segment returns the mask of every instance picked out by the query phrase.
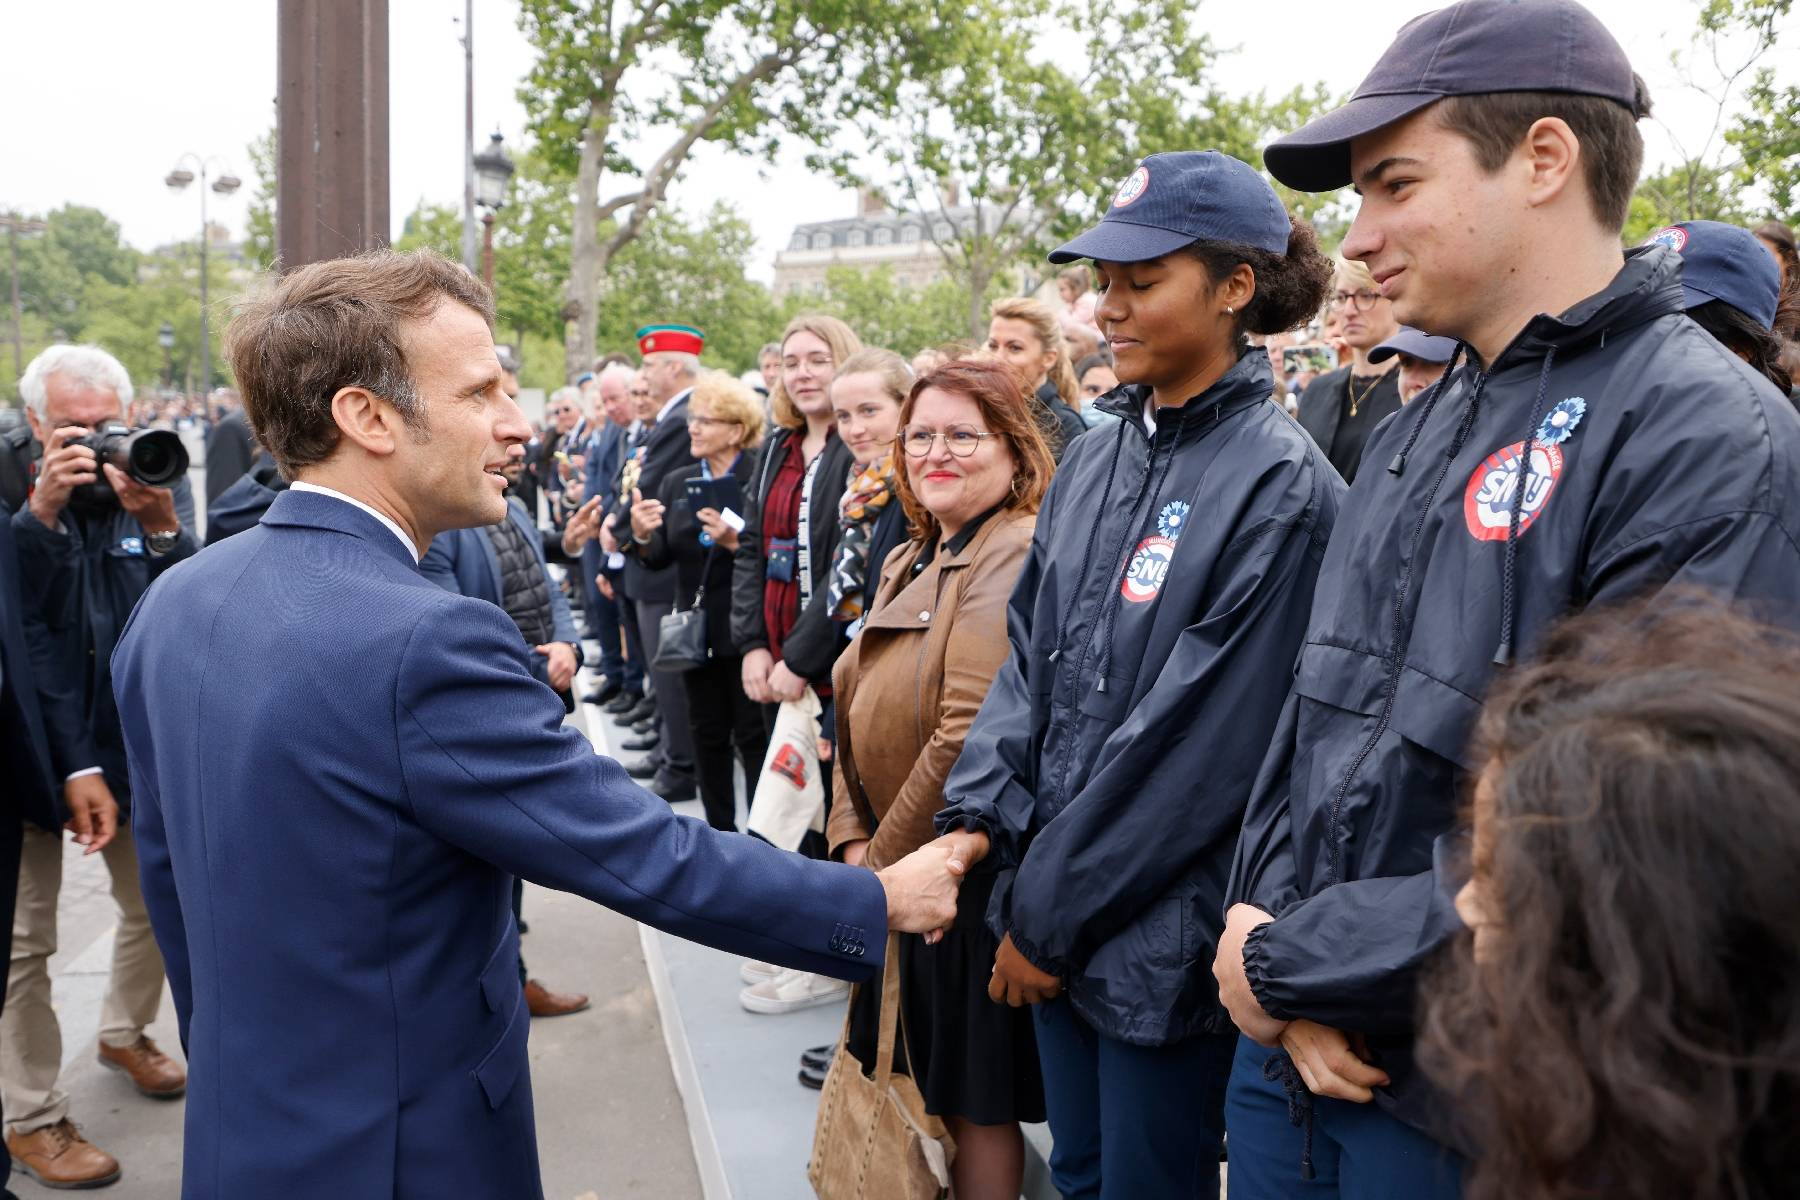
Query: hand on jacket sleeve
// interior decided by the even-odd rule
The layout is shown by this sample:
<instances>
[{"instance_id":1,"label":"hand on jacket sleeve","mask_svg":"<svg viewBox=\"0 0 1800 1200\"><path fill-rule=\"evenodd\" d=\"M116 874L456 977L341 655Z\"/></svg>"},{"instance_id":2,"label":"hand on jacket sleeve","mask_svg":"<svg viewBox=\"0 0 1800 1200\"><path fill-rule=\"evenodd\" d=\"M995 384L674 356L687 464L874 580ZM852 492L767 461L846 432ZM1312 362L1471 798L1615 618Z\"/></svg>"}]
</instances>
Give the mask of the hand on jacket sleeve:
<instances>
[{"instance_id":1,"label":"hand on jacket sleeve","mask_svg":"<svg viewBox=\"0 0 1800 1200\"><path fill-rule=\"evenodd\" d=\"M426 829L503 870L589 899L675 935L737 953L846 978L863 978L882 958L888 901L879 880L866 870L800 858L752 838L717 833L696 819L675 816L664 802L633 783L614 760L598 754L583 736L563 726L562 704L529 674L515 625L500 609L487 603L446 596L419 619L402 659L397 684L397 733L406 793L398 799ZM857 947L846 950L845 925L862 931Z\"/></svg>"},{"instance_id":2,"label":"hand on jacket sleeve","mask_svg":"<svg viewBox=\"0 0 1800 1200\"><path fill-rule=\"evenodd\" d=\"M1347 1031L1369 1034L1406 1033L1414 1029L1419 969L1462 925L1452 902L1465 874L1460 854L1461 834L1449 834L1437 839L1432 870L1414 876L1358 880L1337 884L1294 904L1274 920L1251 930L1244 943L1243 966L1252 991L1266 1013L1279 1020L1307 1019Z\"/></svg>"},{"instance_id":3,"label":"hand on jacket sleeve","mask_svg":"<svg viewBox=\"0 0 1800 1200\"><path fill-rule=\"evenodd\" d=\"M1010 929L1021 950L1043 970L1066 975L1159 897L1220 839L1235 837L1285 696L1270 684L1270 664L1292 664L1304 636L1320 556L1305 526L1274 526L1216 565L1223 580L1208 611L1183 631L1151 687L1103 746L1086 785L1036 836L1021 863L1012 889ZM1070 903L1069 880L1081 879L1081 902Z\"/></svg>"},{"instance_id":4,"label":"hand on jacket sleeve","mask_svg":"<svg viewBox=\"0 0 1800 1200\"><path fill-rule=\"evenodd\" d=\"M1044 551L1041 532L1034 535L1026 560L1007 606L1006 626L1010 652L993 680L963 740L962 748L943 785L944 802L933 823L940 834L959 828L987 833L996 862L1004 868L1018 864L1035 810L1036 771L1040 748L1035 730L1029 672L1053 670L1050 664L1033 661L1030 649L1032 613L1041 577ZM1040 512L1038 530L1047 528L1047 512Z\"/></svg>"}]
</instances>

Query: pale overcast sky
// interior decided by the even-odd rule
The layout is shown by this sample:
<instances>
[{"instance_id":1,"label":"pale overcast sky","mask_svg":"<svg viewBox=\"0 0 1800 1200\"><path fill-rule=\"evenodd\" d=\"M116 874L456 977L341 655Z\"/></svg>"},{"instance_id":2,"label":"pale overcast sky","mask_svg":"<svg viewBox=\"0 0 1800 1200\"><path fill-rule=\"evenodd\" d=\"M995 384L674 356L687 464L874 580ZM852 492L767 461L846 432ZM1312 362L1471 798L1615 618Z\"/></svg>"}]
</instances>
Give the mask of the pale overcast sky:
<instances>
[{"instance_id":1,"label":"pale overcast sky","mask_svg":"<svg viewBox=\"0 0 1800 1200\"><path fill-rule=\"evenodd\" d=\"M138 0L62 0L52 3L14 3L0 24L8 64L0 74L0 111L8 114L0 164L0 209L42 210L68 202L95 205L121 223L126 240L142 249L192 235L198 224L196 189L171 194L161 180L184 151L216 156L248 182L235 197L208 196L214 218L242 231L251 171L244 146L274 124L275 0L184 0L177 4L145 4ZM1239 48L1220 64L1220 80L1232 91L1277 90L1320 79L1341 92L1354 87L1402 23L1428 6L1430 0L1280 0L1265 4L1204 0L1202 25L1219 45ZM391 210L396 228L420 198L458 204L461 195L463 100L460 0L390 0ZM855 198L828 180L806 175L797 151L779 173L704 146L671 194L690 210L729 198L750 221L759 241L751 272L766 280L795 223L851 215ZM1590 0L1652 87L1660 121L1697 144L1711 120L1711 104L1681 88L1668 56L1693 38L1697 0ZM515 0L475 0L476 120L478 142L497 126L515 146L523 134L524 114L513 93L532 56L517 28ZM1646 126L1652 161L1674 157L1667 131ZM1800 23L1788 30L1783 57L1792 63L1800 35Z\"/></svg>"}]
</instances>

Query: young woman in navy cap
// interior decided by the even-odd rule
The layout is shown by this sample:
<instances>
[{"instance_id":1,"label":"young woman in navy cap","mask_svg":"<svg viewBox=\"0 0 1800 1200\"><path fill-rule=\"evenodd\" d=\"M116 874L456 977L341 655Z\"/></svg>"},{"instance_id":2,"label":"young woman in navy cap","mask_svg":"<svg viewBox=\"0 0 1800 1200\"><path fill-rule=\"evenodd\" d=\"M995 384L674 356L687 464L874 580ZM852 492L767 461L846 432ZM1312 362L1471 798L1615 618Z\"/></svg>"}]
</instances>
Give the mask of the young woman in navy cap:
<instances>
[{"instance_id":1,"label":"young woman in navy cap","mask_svg":"<svg viewBox=\"0 0 1800 1200\"><path fill-rule=\"evenodd\" d=\"M1343 484L1309 438L1274 402L1269 357L1245 336L1293 329L1319 310L1332 272L1309 227L1288 217L1270 186L1248 165L1212 151L1152 155L1121 185L1103 222L1050 256L1055 263L1092 259L1099 282L1096 318L1114 353L1120 385L1096 405L1119 420L1072 443L1044 504L1009 619L1012 648L948 780L938 826L999 874L988 919L1000 941L989 992L997 1003L1032 1004L1054 1143L1050 1169L1064 1198L1217 1195L1225 1086L1234 1042L1209 969L1242 808L1279 714Z\"/></svg>"},{"instance_id":2,"label":"young woman in navy cap","mask_svg":"<svg viewBox=\"0 0 1800 1200\"><path fill-rule=\"evenodd\" d=\"M1794 382L1783 363L1784 341L1774 332L1800 314L1783 313L1800 306L1800 296L1784 288L1779 263L1751 231L1729 224L1711 221L1692 221L1666 227L1652 235L1647 244L1666 245L1681 255L1683 304L1688 317L1782 390L1792 394Z\"/></svg>"}]
</instances>

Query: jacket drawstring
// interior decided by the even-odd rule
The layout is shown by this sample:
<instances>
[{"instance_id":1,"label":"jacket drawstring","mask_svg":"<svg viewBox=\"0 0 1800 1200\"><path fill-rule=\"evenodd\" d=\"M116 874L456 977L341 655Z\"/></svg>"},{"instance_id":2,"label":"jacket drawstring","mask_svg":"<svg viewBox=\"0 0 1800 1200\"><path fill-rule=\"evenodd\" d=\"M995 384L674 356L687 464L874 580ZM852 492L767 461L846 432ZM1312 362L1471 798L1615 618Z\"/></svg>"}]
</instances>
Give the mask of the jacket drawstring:
<instances>
[{"instance_id":1,"label":"jacket drawstring","mask_svg":"<svg viewBox=\"0 0 1800 1200\"><path fill-rule=\"evenodd\" d=\"M1109 582L1109 597L1100 635L1101 657L1098 664L1096 691L1102 694L1106 693L1112 646L1112 637L1118 611L1123 601L1121 589ZM1168 445L1160 475L1156 468L1156 456L1154 443L1144 478L1153 505L1172 469L1176 443L1179 439L1179 429L1168 440ZM1113 559L1124 570L1129 570L1129 558L1120 559L1129 553L1129 537L1136 532L1135 527L1127 527L1125 539ZM1141 490L1131 505L1131 512L1135 514L1138 504L1142 502L1145 491Z\"/></svg>"},{"instance_id":2,"label":"jacket drawstring","mask_svg":"<svg viewBox=\"0 0 1800 1200\"><path fill-rule=\"evenodd\" d=\"M1426 396L1419 416L1413 425L1403 447L1389 464L1388 471L1395 476L1402 476L1408 458L1440 396L1446 391L1465 350L1465 344L1458 341L1444 372L1432 386Z\"/></svg>"},{"instance_id":3,"label":"jacket drawstring","mask_svg":"<svg viewBox=\"0 0 1800 1200\"><path fill-rule=\"evenodd\" d=\"M1314 1119L1314 1099L1287 1053L1278 1051L1269 1056L1262 1065L1261 1072L1265 1080L1272 1082L1279 1079L1286 1094L1290 1124L1303 1129L1303 1141L1300 1173L1302 1180L1311 1181L1316 1175L1312 1157Z\"/></svg>"},{"instance_id":4,"label":"jacket drawstring","mask_svg":"<svg viewBox=\"0 0 1800 1200\"><path fill-rule=\"evenodd\" d=\"M1543 420L1548 378L1555 360L1555 348L1551 347L1547 352L1542 366L1522 452L1520 469L1510 509L1502 578L1502 620L1500 641L1492 661L1498 666L1508 666L1513 660L1517 602L1516 574L1518 542L1524 499L1532 474L1532 458L1539 426Z\"/></svg>"},{"instance_id":5,"label":"jacket drawstring","mask_svg":"<svg viewBox=\"0 0 1800 1200\"><path fill-rule=\"evenodd\" d=\"M1047 659L1052 663L1058 661L1074 607L1078 601L1087 572L1091 569L1095 542L1106 513L1126 433L1124 422L1120 420L1104 486L1098 503L1094 508L1079 576L1071 589L1056 630L1056 646Z\"/></svg>"}]
</instances>

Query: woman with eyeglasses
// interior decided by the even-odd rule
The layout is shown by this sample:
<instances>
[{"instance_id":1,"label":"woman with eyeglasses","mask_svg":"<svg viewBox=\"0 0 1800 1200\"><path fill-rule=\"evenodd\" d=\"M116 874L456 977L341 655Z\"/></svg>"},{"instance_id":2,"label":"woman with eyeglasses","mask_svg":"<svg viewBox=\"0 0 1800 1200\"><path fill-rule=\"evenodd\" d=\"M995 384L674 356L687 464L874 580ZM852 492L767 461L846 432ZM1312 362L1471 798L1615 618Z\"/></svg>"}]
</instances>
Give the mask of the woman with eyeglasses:
<instances>
[{"instance_id":1,"label":"woman with eyeglasses","mask_svg":"<svg viewBox=\"0 0 1800 1200\"><path fill-rule=\"evenodd\" d=\"M1270 185L1248 164L1212 151L1153 154L1121 185L1103 221L1051 255L1052 262L1092 259L1100 285L1096 317L1114 352L1120 386L1097 404L1120 420L1073 443L1044 502L1008 616L1010 652L964 742L936 822L965 863L992 853L1000 880L987 912L998 942L987 992L996 1003L1031 1008L1054 1146L1049 1163L1055 1188L1068 1199L1217 1196L1224 1098L1237 1040L1210 971L1242 815L1287 694L1343 482L1277 403L1269 355L1248 336L1292 330L1319 310L1331 272L1309 226L1288 216Z\"/></svg>"},{"instance_id":2,"label":"woman with eyeglasses","mask_svg":"<svg viewBox=\"0 0 1800 1200\"><path fill-rule=\"evenodd\" d=\"M1298 419L1347 483L1354 481L1364 446L1377 424L1402 406L1394 358L1372 362L1369 353L1393 336L1400 328L1389 300L1383 297L1366 264L1337 256L1329 300L1330 312L1337 317L1339 335L1350 353L1350 361L1315 378L1300 395Z\"/></svg>"},{"instance_id":3,"label":"woman with eyeglasses","mask_svg":"<svg viewBox=\"0 0 1800 1200\"><path fill-rule=\"evenodd\" d=\"M1035 413L1014 372L996 361L948 363L914 383L900 413L898 492L913 538L887 557L861 630L834 670L839 764L828 834L834 857L875 870L932 840L944 780L1007 652L1007 604L1031 544L1038 506L1055 469ZM985 996L997 944L984 919L996 876L978 869L962 883L956 923L936 946L906 935L889 967L900 971L901 1019L894 1064L917 1082L929 1112L944 1118L957 1145L952 1172L957 1200L1018 1197L1023 1169L1021 1122L1043 1120L1043 1097L1029 1015L994 1005ZM881 988L879 978L858 990L852 1004L847 1047L869 1073L875 1065Z\"/></svg>"},{"instance_id":4,"label":"woman with eyeglasses","mask_svg":"<svg viewBox=\"0 0 1800 1200\"><path fill-rule=\"evenodd\" d=\"M706 372L697 380L688 404L687 429L696 465L670 473L655 497L631 506L632 533L641 539L639 555L648 570L676 567L676 604L680 609L699 605L704 615L708 662L684 672L686 704L694 742L696 780L706 818L714 829L735 832L734 750L748 780L757 779L768 740L761 709L742 689L741 656L731 639L730 612L734 553L739 549L739 534L723 516L733 494L740 498L749 485L763 432L763 406L750 387L722 372ZM720 488L715 481L734 481Z\"/></svg>"}]
</instances>

